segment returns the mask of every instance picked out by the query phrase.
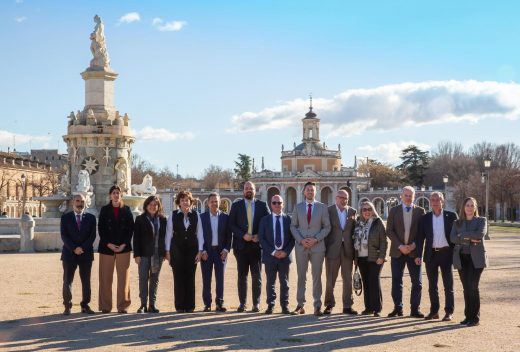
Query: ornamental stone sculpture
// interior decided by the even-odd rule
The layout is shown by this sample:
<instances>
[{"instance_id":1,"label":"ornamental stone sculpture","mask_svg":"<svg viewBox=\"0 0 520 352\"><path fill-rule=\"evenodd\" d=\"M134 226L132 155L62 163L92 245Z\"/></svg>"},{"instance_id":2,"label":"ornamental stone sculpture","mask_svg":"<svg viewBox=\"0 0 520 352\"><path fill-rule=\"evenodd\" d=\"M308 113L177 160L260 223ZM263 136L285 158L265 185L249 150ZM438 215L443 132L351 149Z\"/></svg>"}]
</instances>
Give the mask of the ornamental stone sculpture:
<instances>
[{"instance_id":1,"label":"ornamental stone sculpture","mask_svg":"<svg viewBox=\"0 0 520 352\"><path fill-rule=\"evenodd\" d=\"M143 178L143 182L139 185L132 185L131 188L132 195L146 196L151 195L155 195L157 191L156 186L155 188L152 184L152 176L148 174L146 174Z\"/></svg>"},{"instance_id":2,"label":"ornamental stone sculpture","mask_svg":"<svg viewBox=\"0 0 520 352\"><path fill-rule=\"evenodd\" d=\"M104 25L101 19L98 15L95 15L94 20L96 24L94 30L90 35L91 43L90 47L93 57L90 63L90 70L110 70L110 61L106 46L105 38L104 33Z\"/></svg>"}]
</instances>

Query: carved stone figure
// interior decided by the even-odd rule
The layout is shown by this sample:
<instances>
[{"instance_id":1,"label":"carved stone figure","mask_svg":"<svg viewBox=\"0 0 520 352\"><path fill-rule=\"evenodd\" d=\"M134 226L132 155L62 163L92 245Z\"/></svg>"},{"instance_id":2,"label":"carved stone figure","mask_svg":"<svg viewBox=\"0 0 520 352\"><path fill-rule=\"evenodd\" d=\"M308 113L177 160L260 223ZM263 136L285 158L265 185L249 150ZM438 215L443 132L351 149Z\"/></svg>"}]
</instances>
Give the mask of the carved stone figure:
<instances>
[{"instance_id":1,"label":"carved stone figure","mask_svg":"<svg viewBox=\"0 0 520 352\"><path fill-rule=\"evenodd\" d=\"M90 63L90 68L94 70L101 70L110 68L110 61L106 46L105 38L104 33L104 25L101 19L98 15L95 15L94 20L96 24L94 30L90 35L91 43L91 47L90 47L93 57Z\"/></svg>"},{"instance_id":2,"label":"carved stone figure","mask_svg":"<svg viewBox=\"0 0 520 352\"><path fill-rule=\"evenodd\" d=\"M60 183L58 187L58 191L60 195L64 195L65 196L69 194L70 194L71 190L70 177L69 167L67 164L65 167L66 172L62 175L60 179Z\"/></svg>"},{"instance_id":3,"label":"carved stone figure","mask_svg":"<svg viewBox=\"0 0 520 352\"><path fill-rule=\"evenodd\" d=\"M105 161L105 165L107 168L109 160L111 159L110 154L110 148L108 147L104 147L103 150L104 150L104 154L103 158Z\"/></svg>"},{"instance_id":4,"label":"carved stone figure","mask_svg":"<svg viewBox=\"0 0 520 352\"><path fill-rule=\"evenodd\" d=\"M77 192L90 192L92 191L92 187L90 181L90 175L88 171L86 170L80 170L78 174L78 183L75 190Z\"/></svg>"},{"instance_id":5,"label":"carved stone figure","mask_svg":"<svg viewBox=\"0 0 520 352\"><path fill-rule=\"evenodd\" d=\"M152 176L148 174L146 174L143 178L142 184L138 185L132 185L131 188L132 195L138 195L142 196L147 195L155 195L157 191L156 186L155 188L152 184Z\"/></svg>"},{"instance_id":6,"label":"carved stone figure","mask_svg":"<svg viewBox=\"0 0 520 352\"><path fill-rule=\"evenodd\" d=\"M124 194L125 193L126 193L128 189L127 178L127 163L125 158L120 157L117 161L114 168L116 169L114 171L116 175L116 184L120 187Z\"/></svg>"}]
</instances>

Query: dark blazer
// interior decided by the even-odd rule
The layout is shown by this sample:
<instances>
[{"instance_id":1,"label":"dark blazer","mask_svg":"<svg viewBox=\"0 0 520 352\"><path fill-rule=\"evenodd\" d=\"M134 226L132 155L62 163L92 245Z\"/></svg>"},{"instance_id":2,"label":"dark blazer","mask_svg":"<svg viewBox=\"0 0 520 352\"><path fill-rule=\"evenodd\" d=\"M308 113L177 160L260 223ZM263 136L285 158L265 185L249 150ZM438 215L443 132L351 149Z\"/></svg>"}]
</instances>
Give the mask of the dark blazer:
<instances>
[{"instance_id":1,"label":"dark blazer","mask_svg":"<svg viewBox=\"0 0 520 352\"><path fill-rule=\"evenodd\" d=\"M335 204L328 207L331 229L329 234L324 240L326 248L326 253L325 255L327 259L336 259L340 257L340 252L341 246L343 246L346 252L348 258L353 259L355 254L354 251L354 246L353 237L356 220L356 211L353 207L348 207L346 225L342 231L336 205Z\"/></svg>"},{"instance_id":2,"label":"dark blazer","mask_svg":"<svg viewBox=\"0 0 520 352\"><path fill-rule=\"evenodd\" d=\"M96 219L94 215L87 213L82 213L81 229L78 228L74 211L63 214L60 223L60 231L63 244L61 259L63 261L94 261L93 246L96 236ZM76 247L81 247L85 253L77 255L73 252Z\"/></svg>"},{"instance_id":3,"label":"dark blazer","mask_svg":"<svg viewBox=\"0 0 520 352\"><path fill-rule=\"evenodd\" d=\"M368 241L368 255L367 260L370 262L375 262L379 259L385 259L387 250L388 244L386 236L386 232L384 224L381 218L375 218L369 230ZM356 259L359 253L356 250Z\"/></svg>"},{"instance_id":4,"label":"dark blazer","mask_svg":"<svg viewBox=\"0 0 520 352\"><path fill-rule=\"evenodd\" d=\"M231 210L229 216L230 225L233 235L233 250L242 250L246 243L243 239L243 235L248 232L247 212L246 209L245 200L243 199L232 204ZM254 201L254 207L252 235L258 234L259 224L262 218L270 213L267 203L256 199Z\"/></svg>"},{"instance_id":5,"label":"dark blazer","mask_svg":"<svg viewBox=\"0 0 520 352\"><path fill-rule=\"evenodd\" d=\"M391 241L390 254L391 257L396 258L400 257L402 254L398 247L404 244L404 236L405 232L404 228L403 209L403 205L400 204L390 209L387 221L387 226L386 230L387 236ZM415 242L419 227L419 220L425 213L424 208L412 204L412 220L411 224L408 244ZM411 253L407 255L415 259L416 255L416 250L409 252Z\"/></svg>"},{"instance_id":6,"label":"dark blazer","mask_svg":"<svg viewBox=\"0 0 520 352\"><path fill-rule=\"evenodd\" d=\"M100 238L98 253L109 255L114 255L113 251L106 246L110 243L117 245L126 244L125 249L120 253L130 252L132 249L131 243L134 229L134 223L133 214L128 206L123 206L120 210L118 219L115 218L112 205L109 204L102 207L100 211L98 223L98 230Z\"/></svg>"},{"instance_id":7,"label":"dark blazer","mask_svg":"<svg viewBox=\"0 0 520 352\"><path fill-rule=\"evenodd\" d=\"M136 217L134 227L133 245L134 257L152 257L154 252L154 247L155 245L153 241L154 235L154 231L153 226L146 214L142 214ZM158 250L159 257L165 257L165 238L167 222L166 217L159 217Z\"/></svg>"},{"instance_id":8,"label":"dark blazer","mask_svg":"<svg viewBox=\"0 0 520 352\"><path fill-rule=\"evenodd\" d=\"M485 217L475 217L470 221L465 220L463 221L460 220L460 225L456 221L453 225L450 236L451 241L455 244L453 252L453 265L455 269L462 269L460 254L463 246L469 246L471 257L474 267L478 269L487 267L489 265L485 247L485 241L484 237L487 231L487 223ZM477 243L472 243L470 239L479 240L481 241Z\"/></svg>"},{"instance_id":9,"label":"dark blazer","mask_svg":"<svg viewBox=\"0 0 520 352\"><path fill-rule=\"evenodd\" d=\"M280 262L285 262L290 263L291 259L290 255L295 245L295 240L291 233L290 228L291 219L288 215L284 214L281 219L282 223L283 243L282 250L287 253L287 257L281 259L275 258L272 254L275 249L275 243L273 228L273 218L271 214L268 214L261 219L258 232L259 238L262 248L262 262L267 264L271 263L274 264Z\"/></svg>"},{"instance_id":10,"label":"dark blazer","mask_svg":"<svg viewBox=\"0 0 520 352\"><path fill-rule=\"evenodd\" d=\"M416 252L418 258L423 258L423 247L424 249L424 262L429 262L431 258L432 253L433 241L433 212L430 211L421 218L419 224L419 230L415 242L417 247ZM453 248L453 244L450 239L450 235L452 227L454 222L458 217L456 213L446 210L442 210L443 214L442 215L444 219L444 231L446 239L450 247Z\"/></svg>"},{"instance_id":11,"label":"dark blazer","mask_svg":"<svg viewBox=\"0 0 520 352\"><path fill-rule=\"evenodd\" d=\"M228 252L231 250L232 240L232 234L231 229L229 225L229 215L222 212L218 216L218 250L219 254L225 248ZM204 246L203 244L204 251L209 252L212 242L212 231L210 217L210 210L201 214L200 217L203 231L204 241Z\"/></svg>"}]
</instances>

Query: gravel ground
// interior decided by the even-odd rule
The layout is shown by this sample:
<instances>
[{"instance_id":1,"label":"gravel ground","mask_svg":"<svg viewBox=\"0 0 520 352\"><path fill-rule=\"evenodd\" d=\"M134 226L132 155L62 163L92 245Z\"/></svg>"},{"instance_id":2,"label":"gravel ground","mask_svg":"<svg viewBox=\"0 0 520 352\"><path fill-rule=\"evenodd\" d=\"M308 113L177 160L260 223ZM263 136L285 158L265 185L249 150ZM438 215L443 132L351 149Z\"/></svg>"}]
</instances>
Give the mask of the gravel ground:
<instances>
[{"instance_id":1,"label":"gravel ground","mask_svg":"<svg viewBox=\"0 0 520 352\"><path fill-rule=\"evenodd\" d=\"M520 229L492 227L492 240L487 243L491 267L485 270L481 282L481 326L466 329L457 323L463 318L462 287L455 273L456 304L454 321L449 323L437 321L431 322L406 317L396 318L353 317L340 314L341 305L329 316L316 318L311 314L296 316L281 315L277 306L273 315L234 312L238 304L236 288L236 263L234 257L230 258L226 273L225 301L230 313L202 313L201 284L200 269L197 270L197 311L192 314L178 314L173 312L173 293L171 269L166 265L161 272L158 303L161 314L135 314L139 304L136 264L132 263L131 270L132 303L129 314L98 314L90 316L79 313L80 288L78 272L75 279L73 293L74 300L73 315L66 317L62 315L61 295L62 271L59 253L14 254L0 254L0 350L80 350L87 349L110 350L178 350L201 351L238 350L270 351L275 350L298 351L327 351L348 349L352 351L520 351ZM385 316L392 308L390 289L390 267L386 262L383 272L383 312ZM98 260L96 255L92 273L92 308L97 310ZM295 307L296 269L293 263L290 279L291 310ZM429 305L427 280L423 269L423 295L422 312L428 313ZM410 281L405 277L405 302L409 301ZM355 297L354 309L363 310L361 297ZM311 291L307 289L307 312L311 310ZM337 301L340 296L342 281L338 279L336 290ZM266 309L264 289L262 295L262 308ZM443 302L442 282L440 279L441 306ZM404 314L410 314L407 306Z\"/></svg>"}]
</instances>

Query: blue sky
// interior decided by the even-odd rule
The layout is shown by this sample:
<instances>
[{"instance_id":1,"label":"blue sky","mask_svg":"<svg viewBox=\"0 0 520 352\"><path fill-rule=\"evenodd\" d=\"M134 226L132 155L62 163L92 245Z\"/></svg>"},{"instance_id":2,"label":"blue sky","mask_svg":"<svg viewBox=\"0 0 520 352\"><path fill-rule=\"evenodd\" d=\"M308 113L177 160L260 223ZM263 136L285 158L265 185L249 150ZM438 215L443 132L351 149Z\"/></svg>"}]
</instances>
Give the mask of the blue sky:
<instances>
[{"instance_id":1,"label":"blue sky","mask_svg":"<svg viewBox=\"0 0 520 352\"><path fill-rule=\"evenodd\" d=\"M257 162L264 156L267 168L279 170L281 144L287 149L301 140L300 120L307 111L309 92L314 96L314 109L322 123L321 139L330 147L342 146L343 165L351 166L355 155L371 157L394 163L400 149L412 142L428 150L442 140L458 141L468 146L483 140L499 143L518 140L520 129L520 88L516 83L520 78L520 23L517 19L520 3L513 1L246 1L66 1L0 0L0 29L2 78L0 82L0 149L7 150L16 134L17 150L46 147L65 149L61 137L66 131L66 115L84 107L84 83L79 74L91 60L89 35L93 28L93 16L98 13L105 23L105 32L113 69L120 74L116 84L116 104L118 109L129 114L138 137L134 151L159 167L179 165L179 173L199 176L211 163L231 169L238 152L252 155Z\"/></svg>"}]
</instances>

